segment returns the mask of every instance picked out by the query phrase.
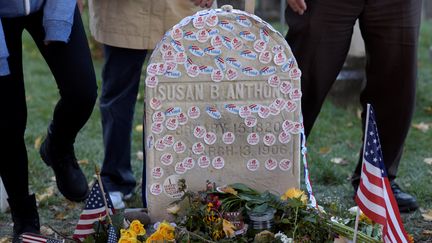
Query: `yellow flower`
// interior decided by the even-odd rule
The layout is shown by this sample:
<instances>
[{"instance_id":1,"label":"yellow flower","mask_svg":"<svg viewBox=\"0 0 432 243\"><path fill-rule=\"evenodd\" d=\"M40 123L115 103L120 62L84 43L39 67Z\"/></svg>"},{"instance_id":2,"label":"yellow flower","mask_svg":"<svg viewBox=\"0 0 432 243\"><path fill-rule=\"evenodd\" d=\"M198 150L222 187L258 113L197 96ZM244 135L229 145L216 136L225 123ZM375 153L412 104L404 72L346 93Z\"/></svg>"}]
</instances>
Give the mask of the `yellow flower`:
<instances>
[{"instance_id":1,"label":"yellow flower","mask_svg":"<svg viewBox=\"0 0 432 243\"><path fill-rule=\"evenodd\" d=\"M223 219L223 230L225 234L228 238L231 238L235 236L234 229L235 231L235 227L230 221Z\"/></svg>"},{"instance_id":2,"label":"yellow flower","mask_svg":"<svg viewBox=\"0 0 432 243\"><path fill-rule=\"evenodd\" d=\"M163 221L163 222L159 224L157 231L158 232L162 235L165 240L173 240L175 238L174 233L174 227L167 222L165 221Z\"/></svg>"},{"instance_id":3,"label":"yellow flower","mask_svg":"<svg viewBox=\"0 0 432 243\"><path fill-rule=\"evenodd\" d=\"M153 243L161 241L162 243L164 240L164 238L162 234L158 231L154 232L148 239L147 237L146 243Z\"/></svg>"},{"instance_id":4,"label":"yellow flower","mask_svg":"<svg viewBox=\"0 0 432 243\"><path fill-rule=\"evenodd\" d=\"M129 230L123 229L120 230L121 235L122 239L123 237L128 238L136 238L137 234L132 230L128 229Z\"/></svg>"},{"instance_id":5,"label":"yellow flower","mask_svg":"<svg viewBox=\"0 0 432 243\"><path fill-rule=\"evenodd\" d=\"M296 188L291 188L287 190L281 197L282 200L292 199L297 198L295 199L299 199L304 203L302 204L306 204L308 199L304 192L304 191L301 190Z\"/></svg>"},{"instance_id":6,"label":"yellow flower","mask_svg":"<svg viewBox=\"0 0 432 243\"><path fill-rule=\"evenodd\" d=\"M119 243L139 243L139 241L134 237L121 237L118 242Z\"/></svg>"},{"instance_id":7,"label":"yellow flower","mask_svg":"<svg viewBox=\"0 0 432 243\"><path fill-rule=\"evenodd\" d=\"M168 208L167 207L167 212L174 215L177 215L180 209L179 205L178 204L174 204L174 205Z\"/></svg>"},{"instance_id":8,"label":"yellow flower","mask_svg":"<svg viewBox=\"0 0 432 243\"><path fill-rule=\"evenodd\" d=\"M359 221L365 222L365 223L370 225L374 224L374 222L362 212L361 213L359 217Z\"/></svg>"},{"instance_id":9,"label":"yellow flower","mask_svg":"<svg viewBox=\"0 0 432 243\"><path fill-rule=\"evenodd\" d=\"M133 220L130 225L129 228L129 230L133 231L136 235L144 235L146 234L146 230L144 228L143 224L138 220Z\"/></svg>"},{"instance_id":10,"label":"yellow flower","mask_svg":"<svg viewBox=\"0 0 432 243\"><path fill-rule=\"evenodd\" d=\"M414 243L415 242L414 239L413 235L409 234L408 235L408 242L410 243Z\"/></svg>"},{"instance_id":11,"label":"yellow flower","mask_svg":"<svg viewBox=\"0 0 432 243\"><path fill-rule=\"evenodd\" d=\"M235 189L229 186L221 188L221 192L222 191L226 193L232 194L233 195L237 195L238 193Z\"/></svg>"}]
</instances>

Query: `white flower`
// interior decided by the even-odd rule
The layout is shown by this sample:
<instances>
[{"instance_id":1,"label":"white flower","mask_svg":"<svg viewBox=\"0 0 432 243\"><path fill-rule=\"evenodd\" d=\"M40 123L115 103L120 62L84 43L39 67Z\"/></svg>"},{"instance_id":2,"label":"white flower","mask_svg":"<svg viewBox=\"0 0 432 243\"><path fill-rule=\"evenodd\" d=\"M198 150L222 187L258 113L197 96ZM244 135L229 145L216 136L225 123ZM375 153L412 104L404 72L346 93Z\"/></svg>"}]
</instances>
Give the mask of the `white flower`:
<instances>
[{"instance_id":1,"label":"white flower","mask_svg":"<svg viewBox=\"0 0 432 243\"><path fill-rule=\"evenodd\" d=\"M279 231L276 235L275 233L275 239L279 239L281 242L286 243L292 243L293 241L293 239L292 238L288 238L288 236L287 236L283 233Z\"/></svg>"}]
</instances>

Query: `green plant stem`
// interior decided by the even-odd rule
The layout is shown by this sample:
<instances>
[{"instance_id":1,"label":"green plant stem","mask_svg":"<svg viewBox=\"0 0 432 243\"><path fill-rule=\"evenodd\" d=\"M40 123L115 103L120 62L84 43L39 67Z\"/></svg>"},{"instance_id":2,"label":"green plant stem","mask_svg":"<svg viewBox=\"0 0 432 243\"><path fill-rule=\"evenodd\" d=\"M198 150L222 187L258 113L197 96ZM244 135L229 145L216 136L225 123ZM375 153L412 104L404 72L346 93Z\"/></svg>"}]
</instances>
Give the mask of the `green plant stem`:
<instances>
[{"instance_id":1,"label":"green plant stem","mask_svg":"<svg viewBox=\"0 0 432 243\"><path fill-rule=\"evenodd\" d=\"M296 206L295 213L295 218L294 225L293 235L292 237L294 241L295 237L295 236L298 225L297 224L298 212L299 208L297 207Z\"/></svg>"},{"instance_id":2,"label":"green plant stem","mask_svg":"<svg viewBox=\"0 0 432 243\"><path fill-rule=\"evenodd\" d=\"M187 230L188 229L184 228L181 227L176 226L174 227L185 233L188 235L188 238L191 234L194 237L198 238L202 242L213 243L217 243L217 242L206 239L203 237L197 234Z\"/></svg>"}]
</instances>

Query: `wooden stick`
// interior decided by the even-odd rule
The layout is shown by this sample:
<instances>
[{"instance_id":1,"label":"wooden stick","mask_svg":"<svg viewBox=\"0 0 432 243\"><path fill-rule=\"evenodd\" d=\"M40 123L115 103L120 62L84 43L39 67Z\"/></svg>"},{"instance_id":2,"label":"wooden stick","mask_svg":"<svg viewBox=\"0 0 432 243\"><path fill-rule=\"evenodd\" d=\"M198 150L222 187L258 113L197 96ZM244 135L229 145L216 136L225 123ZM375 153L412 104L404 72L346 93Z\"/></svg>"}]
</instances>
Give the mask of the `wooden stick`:
<instances>
[{"instance_id":1,"label":"wooden stick","mask_svg":"<svg viewBox=\"0 0 432 243\"><path fill-rule=\"evenodd\" d=\"M104 189L100 175L100 173L99 169L97 165L95 165L95 170L97 178L98 183L101 191L104 202L106 213L107 218L110 225L113 225L112 220L110 216L110 212L108 207Z\"/></svg>"}]
</instances>

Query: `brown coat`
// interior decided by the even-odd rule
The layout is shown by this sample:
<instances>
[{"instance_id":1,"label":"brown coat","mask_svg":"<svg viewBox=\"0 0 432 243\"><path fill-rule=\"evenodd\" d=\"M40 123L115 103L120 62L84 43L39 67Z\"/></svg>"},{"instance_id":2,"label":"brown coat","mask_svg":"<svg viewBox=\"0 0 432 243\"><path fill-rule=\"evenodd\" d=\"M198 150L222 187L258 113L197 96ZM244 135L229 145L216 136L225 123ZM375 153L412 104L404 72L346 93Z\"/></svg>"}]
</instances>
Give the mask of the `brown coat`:
<instances>
[{"instance_id":1,"label":"brown coat","mask_svg":"<svg viewBox=\"0 0 432 243\"><path fill-rule=\"evenodd\" d=\"M134 49L153 49L162 37L164 33L183 18L193 14L202 9L194 6L190 0L89 0L90 30L93 37L99 42L113 46Z\"/></svg>"}]
</instances>

